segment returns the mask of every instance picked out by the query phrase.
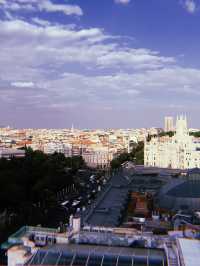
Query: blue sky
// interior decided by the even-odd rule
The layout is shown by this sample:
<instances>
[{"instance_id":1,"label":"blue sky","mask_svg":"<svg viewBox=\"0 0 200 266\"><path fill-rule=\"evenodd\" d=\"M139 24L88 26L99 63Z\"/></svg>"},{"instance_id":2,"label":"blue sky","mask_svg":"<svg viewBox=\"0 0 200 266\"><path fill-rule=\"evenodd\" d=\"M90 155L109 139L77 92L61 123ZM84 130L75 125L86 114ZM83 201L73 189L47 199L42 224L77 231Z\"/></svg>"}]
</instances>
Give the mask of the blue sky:
<instances>
[{"instance_id":1,"label":"blue sky","mask_svg":"<svg viewBox=\"0 0 200 266\"><path fill-rule=\"evenodd\" d=\"M139 127L162 126L163 116L187 113L192 127L200 127L198 116L200 93L200 55L199 51L200 41L200 0L194 0L58 0L0 0L0 105L1 119L0 123L17 127L50 127L59 128L70 127L72 123L79 128Z\"/></svg>"}]
</instances>

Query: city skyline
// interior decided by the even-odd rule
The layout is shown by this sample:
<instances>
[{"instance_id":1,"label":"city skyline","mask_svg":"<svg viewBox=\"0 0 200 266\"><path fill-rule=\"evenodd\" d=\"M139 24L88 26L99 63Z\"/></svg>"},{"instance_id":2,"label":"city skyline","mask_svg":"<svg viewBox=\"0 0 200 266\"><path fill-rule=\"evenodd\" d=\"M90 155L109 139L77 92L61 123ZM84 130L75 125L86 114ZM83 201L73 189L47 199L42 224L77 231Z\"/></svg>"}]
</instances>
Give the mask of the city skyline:
<instances>
[{"instance_id":1,"label":"city skyline","mask_svg":"<svg viewBox=\"0 0 200 266\"><path fill-rule=\"evenodd\" d=\"M156 125L156 123L154 120L154 124L149 126L148 128L147 126L141 127L133 127L135 126L129 127L82 127L82 128L77 126L72 123L71 126L67 127L20 127L14 127L14 125L4 124L0 124L0 128L4 129L8 128L9 129L23 130L29 129L38 130L42 129L53 130L68 130L72 132L74 132L76 130L84 131L85 130L94 131L103 130L101 131L112 130L128 130L147 129L160 129L164 131L162 132L175 131L176 131L176 129L175 125L169 129L167 131L166 126L169 126L168 123L168 119L172 120L172 123L170 120L170 123L174 124L180 117L183 117L187 119L187 115L182 113L171 116L166 116L162 117L162 122L158 124L161 126ZM196 127L192 126L190 120L189 123L189 128L187 129L195 130L199 130L199 127ZM172 126L171 124L169 125Z\"/></svg>"},{"instance_id":2,"label":"city skyline","mask_svg":"<svg viewBox=\"0 0 200 266\"><path fill-rule=\"evenodd\" d=\"M163 127L163 117L167 115L172 116L186 112L192 126L198 128L200 65L198 49L199 39L200 2L196 0L171 0L167 1L123 0L82 1L78 0L71 1L41 0L0 0L0 61L0 100L1 124L22 128L70 128L72 123L78 128L135 128L156 126Z\"/></svg>"}]
</instances>

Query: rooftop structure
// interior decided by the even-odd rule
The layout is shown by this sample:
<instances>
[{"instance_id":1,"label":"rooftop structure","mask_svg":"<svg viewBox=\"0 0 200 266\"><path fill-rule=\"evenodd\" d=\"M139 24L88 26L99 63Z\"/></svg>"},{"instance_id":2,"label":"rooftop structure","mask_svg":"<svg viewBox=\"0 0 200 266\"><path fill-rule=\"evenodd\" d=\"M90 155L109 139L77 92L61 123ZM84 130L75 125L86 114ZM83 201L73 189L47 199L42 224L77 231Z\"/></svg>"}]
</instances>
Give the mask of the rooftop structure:
<instances>
[{"instance_id":1,"label":"rooftop structure","mask_svg":"<svg viewBox=\"0 0 200 266\"><path fill-rule=\"evenodd\" d=\"M123 169L123 171L119 171L114 175L110 179L106 187L101 193L97 199L94 203L83 215L83 219L84 225L100 226L111 227L115 227L120 225L122 221L124 213L128 206L129 196L131 191L136 191L140 190L154 193L162 186L164 182L168 181L170 177L163 177L159 176L159 171L156 171L153 175L151 170L144 172L147 174L142 176L138 174L137 169Z\"/></svg>"},{"instance_id":2,"label":"rooftop structure","mask_svg":"<svg viewBox=\"0 0 200 266\"><path fill-rule=\"evenodd\" d=\"M54 237L58 234L58 230L56 229L49 228L35 227L28 226L24 226L21 228L9 237L7 241L1 245L1 248L6 249L8 249L16 245L22 245L23 243L23 238L25 237L29 238L31 235L35 234L46 235Z\"/></svg>"},{"instance_id":3,"label":"rooftop structure","mask_svg":"<svg viewBox=\"0 0 200 266\"><path fill-rule=\"evenodd\" d=\"M102 246L82 245L77 245L71 244L66 246L64 245L56 245L51 248L40 250L28 261L26 265L61 265L84 266L86 265L91 266L104 266L109 265L116 266L114 265L122 266L155 265L162 266L166 265L166 260L164 252L165 251L153 249L137 249L121 247Z\"/></svg>"},{"instance_id":4,"label":"rooftop structure","mask_svg":"<svg viewBox=\"0 0 200 266\"><path fill-rule=\"evenodd\" d=\"M200 169L193 169L188 171L188 174L184 177L177 179L173 180L163 187L160 191L156 199L156 202L161 209L166 209L170 210L177 211L181 209L196 210L200 210L200 200L199 202L200 195Z\"/></svg>"},{"instance_id":5,"label":"rooftop structure","mask_svg":"<svg viewBox=\"0 0 200 266\"><path fill-rule=\"evenodd\" d=\"M128 185L133 180L133 176L129 175L125 175L121 170L119 172L112 176L108 183L106 187L101 193L94 204L91 207L84 217L84 224L88 225L99 226L115 227L119 225L121 221L122 215L123 210L126 208L128 201L129 188Z\"/></svg>"},{"instance_id":6,"label":"rooftop structure","mask_svg":"<svg viewBox=\"0 0 200 266\"><path fill-rule=\"evenodd\" d=\"M8 242L1 247L7 250L8 260L8 266L25 265L69 265L80 266L91 265L89 266L114 265L130 266L139 265L159 265L161 266L166 265L167 257L166 259L164 248L152 248L154 242L155 242L154 238L148 236L142 240L141 235L137 234L133 229L126 229L114 228L106 229L98 233L94 231L96 228L90 228L91 232L86 232L84 228L77 232L73 231L64 233L59 233L58 230L54 229L35 227L27 227L23 227L13 235L9 237ZM145 241L147 244L143 248L135 247L127 241L138 242ZM86 237L80 235L85 233L88 237L88 242ZM92 244L92 238L97 239ZM80 242L81 238L84 239L85 242ZM104 243L102 240L103 238L107 240ZM129 233L129 238L125 235ZM105 238L106 234L109 238ZM77 238L79 241L75 242Z\"/></svg>"},{"instance_id":7,"label":"rooftop structure","mask_svg":"<svg viewBox=\"0 0 200 266\"><path fill-rule=\"evenodd\" d=\"M192 239L178 238L177 241L180 257L181 265L188 266L200 266L199 253L200 255L200 241L198 240Z\"/></svg>"}]
</instances>

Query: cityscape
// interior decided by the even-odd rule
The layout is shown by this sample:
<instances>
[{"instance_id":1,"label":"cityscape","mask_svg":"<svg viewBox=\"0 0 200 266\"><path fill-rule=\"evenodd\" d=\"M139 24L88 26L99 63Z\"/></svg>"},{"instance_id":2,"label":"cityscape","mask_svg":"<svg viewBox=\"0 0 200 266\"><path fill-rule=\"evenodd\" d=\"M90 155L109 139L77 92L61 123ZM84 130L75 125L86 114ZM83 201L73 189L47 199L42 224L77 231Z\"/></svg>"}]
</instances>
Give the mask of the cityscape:
<instances>
[{"instance_id":1,"label":"cityscape","mask_svg":"<svg viewBox=\"0 0 200 266\"><path fill-rule=\"evenodd\" d=\"M101 265L102 261L111 265L118 263L132 265L186 265L195 252L198 256L200 221L200 129L188 128L186 115L179 115L175 118L166 116L163 121L163 128L116 129L102 130L85 130L75 129L72 125L71 129L16 129L8 127L1 127L0 132L1 149L0 170L9 175L13 183L18 178L25 180L26 176L22 177L26 171L32 171L30 178L38 179L31 189L21 186L15 188L7 186L10 198L10 191L16 198L8 202L10 206L1 211L1 226L10 233L16 224L19 229L10 236L6 232L7 240L2 243L2 258L7 259L9 265L70 265L85 265L87 261L91 265ZM34 194L30 197L23 197L19 194L24 190ZM58 179L56 185L51 175L46 176L50 166L54 180L56 174ZM8 201L1 190L2 207ZM17 204L24 204L27 200L27 209L20 210ZM7 167L14 170L8 171L2 167ZM21 221L30 221L29 225ZM33 166L26 163L32 161ZM42 175L46 175L41 183ZM14 173L18 168L19 174ZM36 202L30 205L30 201Z\"/></svg>"},{"instance_id":2,"label":"cityscape","mask_svg":"<svg viewBox=\"0 0 200 266\"><path fill-rule=\"evenodd\" d=\"M199 44L200 2L196 0L100 0L0 0L0 206L0 265L5 266L145 266L200 266L200 148L199 91L200 77Z\"/></svg>"}]
</instances>

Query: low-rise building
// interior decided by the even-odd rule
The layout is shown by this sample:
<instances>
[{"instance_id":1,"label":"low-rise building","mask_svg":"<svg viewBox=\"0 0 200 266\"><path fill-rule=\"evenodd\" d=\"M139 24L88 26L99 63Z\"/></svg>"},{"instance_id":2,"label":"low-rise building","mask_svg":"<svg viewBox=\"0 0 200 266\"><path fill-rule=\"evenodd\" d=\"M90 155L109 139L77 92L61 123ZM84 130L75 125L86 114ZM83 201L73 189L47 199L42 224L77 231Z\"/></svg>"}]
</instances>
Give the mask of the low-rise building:
<instances>
[{"instance_id":1,"label":"low-rise building","mask_svg":"<svg viewBox=\"0 0 200 266\"><path fill-rule=\"evenodd\" d=\"M9 159L13 157L20 158L24 157L25 155L25 150L9 149L4 149L6 148L0 150L0 158L2 158Z\"/></svg>"},{"instance_id":2,"label":"low-rise building","mask_svg":"<svg viewBox=\"0 0 200 266\"><path fill-rule=\"evenodd\" d=\"M100 149L102 150L91 150L85 151L82 155L83 158L87 165L92 168L100 168L105 169L109 167L112 160L114 156L115 155L111 152L105 149Z\"/></svg>"}]
</instances>

